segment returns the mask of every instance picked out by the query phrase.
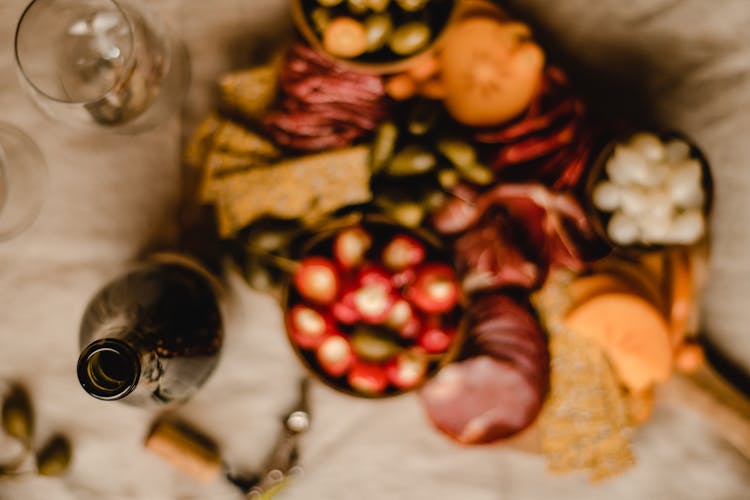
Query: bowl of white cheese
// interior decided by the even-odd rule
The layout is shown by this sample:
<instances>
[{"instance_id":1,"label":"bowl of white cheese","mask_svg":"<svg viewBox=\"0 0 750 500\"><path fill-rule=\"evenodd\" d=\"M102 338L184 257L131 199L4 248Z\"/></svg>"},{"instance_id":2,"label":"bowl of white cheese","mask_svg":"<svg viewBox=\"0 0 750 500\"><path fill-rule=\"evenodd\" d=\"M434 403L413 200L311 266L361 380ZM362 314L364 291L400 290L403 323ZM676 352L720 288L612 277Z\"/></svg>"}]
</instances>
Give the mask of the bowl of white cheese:
<instances>
[{"instance_id":1,"label":"bowl of white cheese","mask_svg":"<svg viewBox=\"0 0 750 500\"><path fill-rule=\"evenodd\" d=\"M713 182L708 161L695 142L682 133L674 131L660 132L643 130L629 133L608 143L593 163L586 184L586 203L592 223L603 239L616 248L646 251L675 246L692 246L705 240L708 234L709 216L713 201Z\"/></svg>"}]
</instances>

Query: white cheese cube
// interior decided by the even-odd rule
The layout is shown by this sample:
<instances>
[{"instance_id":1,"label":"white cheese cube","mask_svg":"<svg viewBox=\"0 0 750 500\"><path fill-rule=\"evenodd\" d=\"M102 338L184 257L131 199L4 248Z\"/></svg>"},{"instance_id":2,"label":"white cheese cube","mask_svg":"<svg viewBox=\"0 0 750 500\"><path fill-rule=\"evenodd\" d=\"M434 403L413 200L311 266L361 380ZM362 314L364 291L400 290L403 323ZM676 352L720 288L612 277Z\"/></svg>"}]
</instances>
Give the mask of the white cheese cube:
<instances>
[{"instance_id":1,"label":"white cheese cube","mask_svg":"<svg viewBox=\"0 0 750 500\"><path fill-rule=\"evenodd\" d=\"M636 220L618 211L611 218L607 226L607 233L610 239L617 244L625 246L635 243L638 239L640 235L639 226Z\"/></svg>"},{"instance_id":2,"label":"white cheese cube","mask_svg":"<svg viewBox=\"0 0 750 500\"><path fill-rule=\"evenodd\" d=\"M620 197L620 206L623 213L632 217L638 217L647 213L649 206L649 199L647 193L644 189L637 187L621 188Z\"/></svg>"},{"instance_id":3,"label":"white cheese cube","mask_svg":"<svg viewBox=\"0 0 750 500\"><path fill-rule=\"evenodd\" d=\"M689 210L676 216L671 225L669 233L667 238L669 243L688 245L696 242L705 234L705 219L701 211L697 210Z\"/></svg>"},{"instance_id":4,"label":"white cheese cube","mask_svg":"<svg viewBox=\"0 0 750 500\"><path fill-rule=\"evenodd\" d=\"M687 160L676 165L672 172L671 177L668 182L667 189L672 200L677 206L689 208L695 207L697 208L702 205L704 197L702 183L701 184L702 171L700 163L695 160Z\"/></svg>"},{"instance_id":5,"label":"white cheese cube","mask_svg":"<svg viewBox=\"0 0 750 500\"><path fill-rule=\"evenodd\" d=\"M648 163L644 157L638 152L633 149L623 145L617 145L611 158L607 161L606 168L607 174L612 181L619 185L627 185L636 181L643 176L643 172L647 172L648 167Z\"/></svg>"},{"instance_id":6,"label":"white cheese cube","mask_svg":"<svg viewBox=\"0 0 750 500\"><path fill-rule=\"evenodd\" d=\"M659 217L654 217L650 216L639 219L639 225L641 241L646 244L661 244L666 243L673 223L672 213L670 213L665 216Z\"/></svg>"},{"instance_id":7,"label":"white cheese cube","mask_svg":"<svg viewBox=\"0 0 750 500\"><path fill-rule=\"evenodd\" d=\"M611 212L620 207L621 201L620 193L622 189L613 183L608 181L598 182L594 188L592 194L592 201L597 209L607 212Z\"/></svg>"},{"instance_id":8,"label":"white cheese cube","mask_svg":"<svg viewBox=\"0 0 750 500\"><path fill-rule=\"evenodd\" d=\"M665 146L665 151L666 161L672 164L675 164L683 161L689 159L691 150L689 145L684 140L675 139L668 142Z\"/></svg>"},{"instance_id":9,"label":"white cheese cube","mask_svg":"<svg viewBox=\"0 0 750 500\"><path fill-rule=\"evenodd\" d=\"M653 190L650 190L647 195L647 207L646 211L649 218L662 219L672 219L674 212L674 205L668 193L662 189L657 189Z\"/></svg>"},{"instance_id":10,"label":"white cheese cube","mask_svg":"<svg viewBox=\"0 0 750 500\"><path fill-rule=\"evenodd\" d=\"M638 152L646 159L650 162L659 162L663 160L665 156L665 150L664 145L658 136L652 133L644 132L640 132L631 137L629 144L632 148Z\"/></svg>"}]
</instances>

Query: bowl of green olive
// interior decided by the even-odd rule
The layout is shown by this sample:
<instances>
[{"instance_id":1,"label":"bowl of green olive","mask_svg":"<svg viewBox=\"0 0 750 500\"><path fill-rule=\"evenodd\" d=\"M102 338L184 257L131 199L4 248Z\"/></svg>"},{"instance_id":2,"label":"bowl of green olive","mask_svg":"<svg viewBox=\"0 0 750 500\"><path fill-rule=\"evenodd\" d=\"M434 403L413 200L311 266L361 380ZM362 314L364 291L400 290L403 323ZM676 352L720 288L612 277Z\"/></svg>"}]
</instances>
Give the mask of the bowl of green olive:
<instances>
[{"instance_id":1,"label":"bowl of green olive","mask_svg":"<svg viewBox=\"0 0 750 500\"><path fill-rule=\"evenodd\" d=\"M432 47L448 25L453 14L456 0L292 0L292 13L297 28L303 37L314 47L359 70L376 73L396 73L409 66L412 59Z\"/></svg>"}]
</instances>

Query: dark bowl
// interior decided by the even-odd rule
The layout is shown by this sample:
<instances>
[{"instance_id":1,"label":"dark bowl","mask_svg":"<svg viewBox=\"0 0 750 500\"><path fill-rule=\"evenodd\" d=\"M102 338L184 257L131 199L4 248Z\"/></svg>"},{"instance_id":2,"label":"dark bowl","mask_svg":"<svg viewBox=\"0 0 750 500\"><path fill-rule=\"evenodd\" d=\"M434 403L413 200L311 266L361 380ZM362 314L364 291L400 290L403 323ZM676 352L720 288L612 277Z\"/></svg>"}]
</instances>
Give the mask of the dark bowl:
<instances>
[{"instance_id":1,"label":"dark bowl","mask_svg":"<svg viewBox=\"0 0 750 500\"><path fill-rule=\"evenodd\" d=\"M682 140L690 146L690 156L699 161L702 167L702 181L705 197L703 210L707 226L704 237L693 245L699 244L708 238L708 220L713 206L714 192L714 184L709 162L703 152L690 137L680 131L671 131L657 132L645 130L635 130L621 135L607 143L596 156L588 173L584 187L584 206L593 228L602 241L612 248L626 253L641 254L665 250L670 245L658 244L637 244L622 246L612 241L607 234L606 227L612 215L595 208L593 201L593 189L596 183L604 178L606 164L612 155L616 146L625 143L635 134L641 132L652 132L660 138L663 142L674 139Z\"/></svg>"},{"instance_id":2,"label":"dark bowl","mask_svg":"<svg viewBox=\"0 0 750 500\"><path fill-rule=\"evenodd\" d=\"M434 47L442 37L446 29L450 25L459 9L455 8L457 4L464 3L460 0L440 0L440 5L430 22L433 33L432 40L424 48L413 54L406 56L399 56L387 50L382 49L372 54L366 54L352 59L342 58L331 55L324 49L321 39L313 27L310 16L312 6L317 4L316 0L291 0L292 17L299 32L306 41L317 50L326 54L354 70L367 73L382 74L388 74L397 73L405 70L422 54Z\"/></svg>"},{"instance_id":3,"label":"dark bowl","mask_svg":"<svg viewBox=\"0 0 750 500\"><path fill-rule=\"evenodd\" d=\"M439 371L442 367L456 359L460 353L464 337L461 319L461 308L459 304L447 314L455 326L456 332L451 345L443 354L428 355L429 363L427 374L422 382L416 386L406 389L398 389L391 385L381 394L368 394L357 391L349 386L345 375L338 378L330 376L321 369L313 352L300 348L292 337L289 313L294 305L303 301L293 285L292 275L285 282L282 299L287 340L302 364L312 376L334 389L347 395L369 399L380 399L399 395L419 388ZM322 229L302 245L301 257L317 255L332 258L331 245L336 235L346 228L358 226L368 231L376 242L373 247L382 249L382 242L397 234L406 234L421 242L426 247L426 261L452 263L449 255L442 246L439 239L426 230L406 228L384 217L376 216L369 216L359 222ZM381 239L381 244L376 243Z\"/></svg>"}]
</instances>

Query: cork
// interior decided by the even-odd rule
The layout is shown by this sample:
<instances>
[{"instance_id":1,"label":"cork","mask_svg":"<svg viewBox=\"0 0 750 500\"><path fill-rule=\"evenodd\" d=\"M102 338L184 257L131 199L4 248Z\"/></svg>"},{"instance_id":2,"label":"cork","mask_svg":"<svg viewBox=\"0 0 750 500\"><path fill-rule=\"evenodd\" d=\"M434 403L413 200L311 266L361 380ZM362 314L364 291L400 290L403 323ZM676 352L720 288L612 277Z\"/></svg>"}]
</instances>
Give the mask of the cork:
<instances>
[{"instance_id":1,"label":"cork","mask_svg":"<svg viewBox=\"0 0 750 500\"><path fill-rule=\"evenodd\" d=\"M221 474L223 466L217 447L211 442L191 429L180 423L161 421L153 427L145 442L145 448L166 460L183 472L201 482L208 483L214 480Z\"/></svg>"}]
</instances>

